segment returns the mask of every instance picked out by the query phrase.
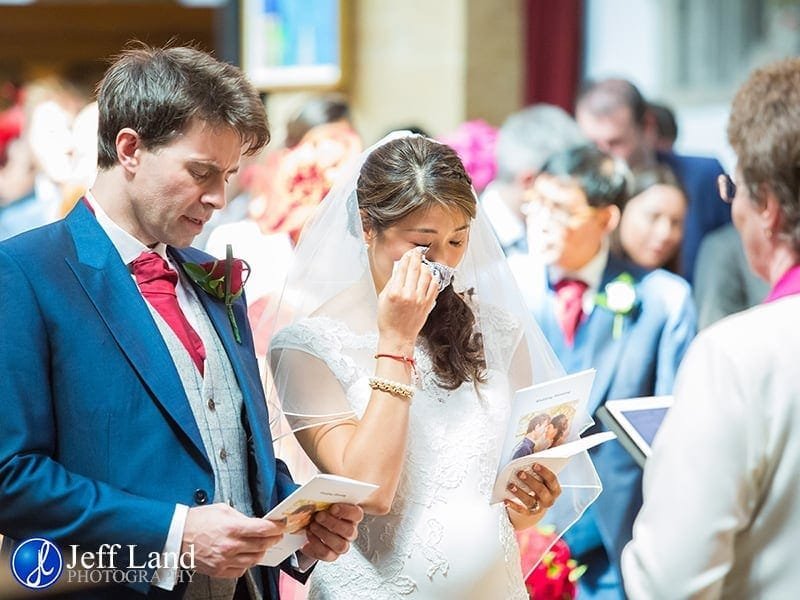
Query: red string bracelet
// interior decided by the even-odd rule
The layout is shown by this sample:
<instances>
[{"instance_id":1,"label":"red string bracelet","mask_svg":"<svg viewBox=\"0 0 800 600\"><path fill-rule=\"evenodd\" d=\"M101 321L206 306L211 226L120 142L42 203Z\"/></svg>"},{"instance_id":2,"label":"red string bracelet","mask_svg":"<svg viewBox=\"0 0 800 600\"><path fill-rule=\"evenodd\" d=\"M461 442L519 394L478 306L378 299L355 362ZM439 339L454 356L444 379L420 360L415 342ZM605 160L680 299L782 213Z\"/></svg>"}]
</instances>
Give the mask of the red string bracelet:
<instances>
[{"instance_id":1,"label":"red string bracelet","mask_svg":"<svg viewBox=\"0 0 800 600\"><path fill-rule=\"evenodd\" d=\"M406 363L410 365L412 369L415 370L416 366L414 358L401 355L397 355L381 353L373 355L375 359L382 358L387 358Z\"/></svg>"},{"instance_id":2,"label":"red string bracelet","mask_svg":"<svg viewBox=\"0 0 800 600\"><path fill-rule=\"evenodd\" d=\"M383 353L374 354L374 359L387 358L405 363L406 364L410 365L412 378L412 383L417 386L420 382L420 380L417 372L415 359L413 357Z\"/></svg>"}]
</instances>

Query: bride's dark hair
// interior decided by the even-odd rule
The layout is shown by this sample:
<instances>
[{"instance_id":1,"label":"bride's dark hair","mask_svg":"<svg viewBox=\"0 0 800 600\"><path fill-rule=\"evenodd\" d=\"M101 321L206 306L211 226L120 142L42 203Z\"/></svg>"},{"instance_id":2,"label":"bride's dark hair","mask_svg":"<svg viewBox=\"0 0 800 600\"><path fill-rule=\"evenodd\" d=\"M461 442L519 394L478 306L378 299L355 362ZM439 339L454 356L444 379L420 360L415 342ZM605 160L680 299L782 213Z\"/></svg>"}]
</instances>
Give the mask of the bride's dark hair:
<instances>
[{"instance_id":1,"label":"bride's dark hair","mask_svg":"<svg viewBox=\"0 0 800 600\"><path fill-rule=\"evenodd\" d=\"M390 141L373 151L362 166L357 185L357 195L364 228L374 230L378 235L393 224L418 210L438 205L450 210L458 210L471 219L476 216L476 202L469 178L460 159L450 147L421 136L412 136ZM426 342L431 355L435 373L445 389L455 389L467 381L484 382L486 365L480 333L474 332L475 314L463 297L450 285L439 294L436 303L420 333ZM463 295L471 295L473 290L467 290Z\"/></svg>"}]
</instances>

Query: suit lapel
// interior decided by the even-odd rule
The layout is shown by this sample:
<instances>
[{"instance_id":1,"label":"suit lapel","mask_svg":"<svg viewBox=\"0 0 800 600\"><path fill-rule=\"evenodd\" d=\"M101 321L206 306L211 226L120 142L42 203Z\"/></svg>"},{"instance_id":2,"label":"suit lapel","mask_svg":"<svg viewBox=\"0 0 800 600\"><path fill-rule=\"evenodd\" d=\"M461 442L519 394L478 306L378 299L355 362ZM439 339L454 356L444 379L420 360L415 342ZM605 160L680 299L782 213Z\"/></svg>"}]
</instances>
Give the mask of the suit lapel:
<instances>
[{"instance_id":1,"label":"suit lapel","mask_svg":"<svg viewBox=\"0 0 800 600\"><path fill-rule=\"evenodd\" d=\"M607 308L595 306L587 320L578 331L576 343L586 344L590 361L597 371L588 407L587 408L591 415L604 401L616 373L623 350L629 338L632 325L636 316L636 308L622 317L623 321L621 335L615 340L613 334L615 313ZM625 264L617 259L613 255L609 255L608 262L598 292L604 291L605 286L625 271Z\"/></svg>"},{"instance_id":2,"label":"suit lapel","mask_svg":"<svg viewBox=\"0 0 800 600\"><path fill-rule=\"evenodd\" d=\"M246 413L248 417L251 439L260 468L253 476L257 485L266 498L270 498L275 476L275 460L268 425L269 419L257 364L254 360L245 360L244 356L254 355L252 343L248 343L250 336L244 302L235 302L233 306L234 313L243 343L236 342L224 302L214 298L192 282L196 294L207 314L228 357L241 391ZM168 252L175 263L181 268L184 262L194 262L186 249L180 249L169 247Z\"/></svg>"},{"instance_id":3,"label":"suit lapel","mask_svg":"<svg viewBox=\"0 0 800 600\"><path fill-rule=\"evenodd\" d=\"M156 401L160 403L175 423L186 435L204 461L208 463L202 440L173 360L155 323L125 264L112 244L89 210L83 203L79 203L66 218L66 224L74 240L76 254L65 259L118 345Z\"/></svg>"}]
</instances>

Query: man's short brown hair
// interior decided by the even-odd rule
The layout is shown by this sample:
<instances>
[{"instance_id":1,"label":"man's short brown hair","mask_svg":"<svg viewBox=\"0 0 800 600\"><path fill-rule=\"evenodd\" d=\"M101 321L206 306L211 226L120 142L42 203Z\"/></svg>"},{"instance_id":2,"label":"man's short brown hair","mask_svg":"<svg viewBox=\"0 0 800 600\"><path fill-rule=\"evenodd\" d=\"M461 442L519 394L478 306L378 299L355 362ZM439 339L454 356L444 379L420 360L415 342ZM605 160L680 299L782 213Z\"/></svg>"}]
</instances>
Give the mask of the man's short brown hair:
<instances>
[{"instance_id":1,"label":"man's short brown hair","mask_svg":"<svg viewBox=\"0 0 800 600\"><path fill-rule=\"evenodd\" d=\"M611 78L597 81L588 81L583 84L576 100L576 109L585 110L590 114L597 116L605 116L621 108L626 108L630 110L631 117L635 125L639 128L644 127L648 105L638 88L628 80Z\"/></svg>"},{"instance_id":2,"label":"man's short brown hair","mask_svg":"<svg viewBox=\"0 0 800 600\"><path fill-rule=\"evenodd\" d=\"M759 201L763 199L762 193L765 185L772 190L779 202L783 213L785 233L789 234L794 248L800 250L800 58L790 58L775 62L754 71L738 91L733 101L728 127L728 138L738 158L738 165L753 199Z\"/></svg>"},{"instance_id":3,"label":"man's short brown hair","mask_svg":"<svg viewBox=\"0 0 800 600\"><path fill-rule=\"evenodd\" d=\"M117 163L116 138L119 131L127 126L138 133L145 148L151 150L167 144L189 127L192 120L197 119L213 127L228 128L237 132L245 149L245 154L253 154L267 144L270 137L264 105L257 92L238 68L220 61L203 51L189 47L172 47L152 48L140 43L134 43L118 55L98 86L99 129L98 134L98 165L101 169L113 167Z\"/></svg>"}]
</instances>

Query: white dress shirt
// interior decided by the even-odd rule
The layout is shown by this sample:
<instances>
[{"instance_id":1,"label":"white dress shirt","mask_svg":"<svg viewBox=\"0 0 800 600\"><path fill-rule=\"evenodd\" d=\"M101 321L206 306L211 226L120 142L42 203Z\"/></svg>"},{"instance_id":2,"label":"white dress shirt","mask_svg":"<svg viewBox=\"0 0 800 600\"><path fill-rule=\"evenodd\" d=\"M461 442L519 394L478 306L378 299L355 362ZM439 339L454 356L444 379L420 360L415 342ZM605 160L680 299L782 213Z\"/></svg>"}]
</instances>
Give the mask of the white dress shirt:
<instances>
[{"instance_id":1,"label":"white dress shirt","mask_svg":"<svg viewBox=\"0 0 800 600\"><path fill-rule=\"evenodd\" d=\"M587 263L577 271L567 271L555 265L548 266L547 270L549 283L553 286L563 279L574 279L582 281L588 285L582 297L583 313L587 315L591 313L595 305L595 299L599 289L608 260L609 250L608 241L604 240L598 253Z\"/></svg>"},{"instance_id":2,"label":"white dress shirt","mask_svg":"<svg viewBox=\"0 0 800 600\"><path fill-rule=\"evenodd\" d=\"M509 208L503 198L503 184L498 182L491 182L480 196L480 204L493 228L504 253L508 255L518 253L519 246L526 247L526 229L525 222Z\"/></svg>"}]
</instances>

